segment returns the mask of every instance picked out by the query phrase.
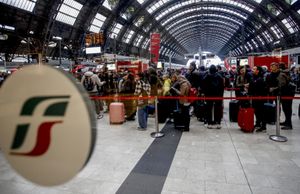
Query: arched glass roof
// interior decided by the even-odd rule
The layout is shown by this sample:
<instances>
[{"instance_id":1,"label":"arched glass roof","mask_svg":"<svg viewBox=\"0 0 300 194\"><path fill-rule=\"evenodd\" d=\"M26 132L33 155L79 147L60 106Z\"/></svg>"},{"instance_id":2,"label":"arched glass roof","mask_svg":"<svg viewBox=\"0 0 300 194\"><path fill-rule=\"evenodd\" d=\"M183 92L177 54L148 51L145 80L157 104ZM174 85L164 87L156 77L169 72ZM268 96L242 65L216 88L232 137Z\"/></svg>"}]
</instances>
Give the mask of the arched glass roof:
<instances>
[{"instance_id":1,"label":"arched glass roof","mask_svg":"<svg viewBox=\"0 0 300 194\"><path fill-rule=\"evenodd\" d=\"M284 0L280 1L270 0L166 0L132 0L128 1L116 0L104 0L100 1L88 0L55 0L50 2L41 0L0 0L0 5L3 11L0 18L1 33L15 33L15 38L6 41L6 46L2 40L0 47L3 51L9 47L15 47L12 52L16 52L21 41L30 37L38 42L35 47L44 47L43 41L51 41L48 37L57 36L62 37L62 43L68 46L72 44L72 53L75 47L80 50L84 42L85 34L102 32L104 36L104 41L101 47L105 50L117 52L121 50L127 54L147 55L150 43L150 33L157 32L161 34L162 57L170 52L177 56L182 56L188 52L197 52L200 45L203 50L208 50L225 57L230 52L244 55L250 52L259 51L271 51L276 48L289 48L300 44L300 0ZM10 30L1 26L14 26L14 31Z\"/></svg>"}]
</instances>

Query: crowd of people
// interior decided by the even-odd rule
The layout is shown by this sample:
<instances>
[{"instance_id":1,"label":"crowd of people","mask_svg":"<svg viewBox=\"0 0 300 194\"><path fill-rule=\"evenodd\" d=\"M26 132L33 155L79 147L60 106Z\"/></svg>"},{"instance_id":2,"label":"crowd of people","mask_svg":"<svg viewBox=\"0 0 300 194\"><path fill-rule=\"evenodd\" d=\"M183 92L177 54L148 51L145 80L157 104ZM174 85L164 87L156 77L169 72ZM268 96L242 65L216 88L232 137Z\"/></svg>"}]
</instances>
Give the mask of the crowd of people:
<instances>
[{"instance_id":1,"label":"crowd of people","mask_svg":"<svg viewBox=\"0 0 300 194\"><path fill-rule=\"evenodd\" d=\"M196 89L198 96L213 97L223 97L225 88L235 88L235 94L237 97L242 96L294 96L298 82L299 72L296 68L286 69L285 64L276 63L272 63L269 70L264 67L258 66L251 67L245 66L238 67L237 70L233 69L229 71L225 71L221 66L212 65L208 68L201 67L197 68L195 63L192 62L188 70L171 70L163 71L150 68L146 71L135 75L131 72L126 70L120 73L110 72L105 68L95 74L91 72L86 72L80 81L84 84L87 74L91 74L99 79L96 83L98 89L93 91L93 95L97 91L99 96L134 96L138 97L157 96L189 96L192 88ZM154 101L142 99L138 100L124 100L126 120L131 121L137 116L139 126L138 130L145 130L147 127L148 112L153 112L154 106ZM185 131L189 130L190 115L197 112L199 101L191 101L183 98L174 102L174 100L160 100L160 104L164 103L169 111L163 110L165 114L158 114L171 117L173 110L179 109L186 123ZM207 100L205 103L205 118L201 120L206 123L208 128L213 128L220 129L223 116L223 100L217 99L215 100ZM248 107L252 106L255 110L255 131L260 132L266 131L266 126L267 122L264 118L264 106L265 102L274 103L270 100L253 100L252 102L245 100L240 103L242 107ZM292 113L292 100L281 100L282 111L285 116L285 121L281 123L283 130L289 130L293 128L291 119ZM101 115L103 111L103 102L96 104L97 115ZM108 105L113 100L106 100L104 103Z\"/></svg>"},{"instance_id":2,"label":"crowd of people","mask_svg":"<svg viewBox=\"0 0 300 194\"><path fill-rule=\"evenodd\" d=\"M196 117L202 111L202 117L200 120L206 123L207 128L213 128L220 129L223 116L223 100L219 100L224 96L224 90L227 88L235 88L235 96L294 96L296 91L300 86L300 69L295 67L288 69L285 64L275 62L270 65L270 69L259 66L250 67L246 65L228 71L218 65L212 65L208 68L201 66L197 69L196 62L191 62L189 69L184 69L176 70L174 69L160 70L150 67L147 71L136 74L127 70L121 72L109 71L105 65L100 71L96 72L89 71L85 72L77 72L74 75L82 84L91 96L111 96L128 97L133 96L138 97L161 96L179 96L183 97L191 95L191 90L194 89L198 96L213 97L221 97L215 100L197 101L193 101L183 98L179 100L159 100L160 107L158 111L163 111L163 114L159 114L160 117L171 118L174 110L180 110L186 127L184 130L189 131L190 115L194 114ZM148 99L140 98L136 100L121 100L125 106L125 117L127 121L134 121L137 117L139 126L138 130L146 130L148 114L154 113L154 99ZM277 103L270 100L243 100L239 102L241 107L253 107L255 110L255 130L265 132L267 122L264 118L264 109L265 103ZM285 121L281 123L283 130L289 130L293 129L291 117L292 117L292 107L293 99L288 100L280 100L281 109L285 117ZM105 100L94 100L97 117L99 119L103 118L103 113L114 99ZM0 87L8 75L4 73L0 73ZM205 104L205 111L199 109ZM165 119L158 118L163 122Z\"/></svg>"}]
</instances>

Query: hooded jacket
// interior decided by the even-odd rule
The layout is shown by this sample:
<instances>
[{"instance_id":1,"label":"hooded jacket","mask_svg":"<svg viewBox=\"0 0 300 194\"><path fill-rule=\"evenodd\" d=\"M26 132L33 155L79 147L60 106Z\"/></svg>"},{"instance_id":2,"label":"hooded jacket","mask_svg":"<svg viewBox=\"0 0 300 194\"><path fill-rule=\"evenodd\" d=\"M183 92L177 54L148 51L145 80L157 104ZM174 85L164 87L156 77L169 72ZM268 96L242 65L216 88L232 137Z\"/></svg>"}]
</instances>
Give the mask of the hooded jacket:
<instances>
[{"instance_id":1,"label":"hooded jacket","mask_svg":"<svg viewBox=\"0 0 300 194\"><path fill-rule=\"evenodd\" d=\"M213 97L217 96L219 97L223 96L224 92L224 82L223 78L217 71L216 67L213 65L211 65L209 69L209 72L205 75L204 80L203 88L205 96L209 96Z\"/></svg>"}]
</instances>

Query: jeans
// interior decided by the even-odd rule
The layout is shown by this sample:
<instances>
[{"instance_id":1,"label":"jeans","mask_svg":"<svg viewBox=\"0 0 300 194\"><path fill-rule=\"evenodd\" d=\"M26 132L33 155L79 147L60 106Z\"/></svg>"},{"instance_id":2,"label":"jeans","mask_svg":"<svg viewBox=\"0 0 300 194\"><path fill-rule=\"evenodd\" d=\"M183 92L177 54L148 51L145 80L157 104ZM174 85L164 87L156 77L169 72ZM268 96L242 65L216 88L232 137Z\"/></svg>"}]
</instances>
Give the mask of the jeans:
<instances>
[{"instance_id":1,"label":"jeans","mask_svg":"<svg viewBox=\"0 0 300 194\"><path fill-rule=\"evenodd\" d=\"M292 119L291 121L292 115L292 106L293 100L283 100L281 101L282 107L282 109L284 113L285 117L285 121L286 125L291 126L292 126Z\"/></svg>"},{"instance_id":2,"label":"jeans","mask_svg":"<svg viewBox=\"0 0 300 194\"><path fill-rule=\"evenodd\" d=\"M147 124L148 114L147 106L142 106L144 107L138 107L137 113L138 117L138 123L140 128L147 128Z\"/></svg>"}]
</instances>

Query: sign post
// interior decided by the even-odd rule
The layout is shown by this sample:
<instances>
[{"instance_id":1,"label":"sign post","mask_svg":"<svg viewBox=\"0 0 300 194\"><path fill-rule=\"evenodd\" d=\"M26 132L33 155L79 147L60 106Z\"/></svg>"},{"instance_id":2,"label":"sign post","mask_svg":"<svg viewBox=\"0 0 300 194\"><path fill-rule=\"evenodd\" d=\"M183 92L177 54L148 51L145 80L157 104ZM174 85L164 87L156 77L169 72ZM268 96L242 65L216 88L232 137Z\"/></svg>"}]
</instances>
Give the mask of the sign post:
<instances>
[{"instance_id":1,"label":"sign post","mask_svg":"<svg viewBox=\"0 0 300 194\"><path fill-rule=\"evenodd\" d=\"M12 167L23 177L37 184L45 186L52 186L64 183L76 175L87 163L92 153L96 139L96 120L89 97L85 92L83 87L76 83L74 78L64 72L46 65L34 65L27 66L16 72L6 80L0 91L0 121L1 125L0 134L0 146L5 157Z\"/></svg>"}]
</instances>

